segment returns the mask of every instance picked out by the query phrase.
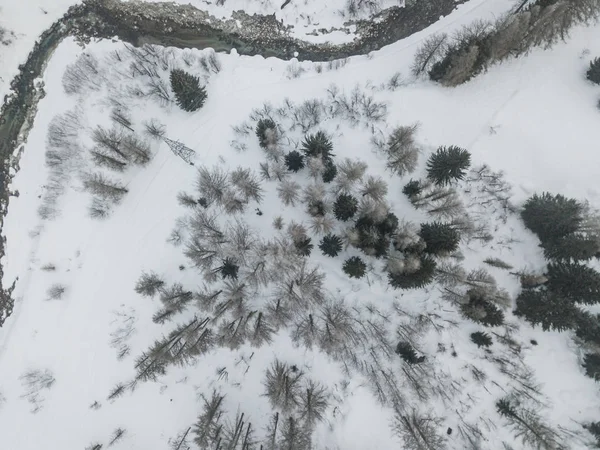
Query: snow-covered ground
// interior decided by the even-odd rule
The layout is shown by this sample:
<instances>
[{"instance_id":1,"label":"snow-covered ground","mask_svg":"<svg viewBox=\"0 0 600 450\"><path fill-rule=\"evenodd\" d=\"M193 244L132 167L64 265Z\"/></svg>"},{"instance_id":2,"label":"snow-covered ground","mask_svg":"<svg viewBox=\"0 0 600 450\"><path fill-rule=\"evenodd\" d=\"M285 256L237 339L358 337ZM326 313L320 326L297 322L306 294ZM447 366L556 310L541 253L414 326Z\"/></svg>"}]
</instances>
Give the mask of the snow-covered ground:
<instances>
[{"instance_id":1,"label":"snow-covered ground","mask_svg":"<svg viewBox=\"0 0 600 450\"><path fill-rule=\"evenodd\" d=\"M20 193L11 199L3 231L7 239L3 282L9 286L17 276L15 312L0 330L0 448L14 450L52 449L79 450L97 441L107 447L116 428L127 431L110 449L167 449L168 441L193 424L201 410L203 396L218 388L225 394L226 418L233 422L238 411L250 416L260 438L272 412L262 386L264 371L276 357L294 365L325 386L331 394L324 421L314 430L315 449L401 449L389 426L394 413L376 402L370 382L360 373L344 374L341 364L318 350L294 345L287 330L280 331L269 346L211 350L192 366L173 366L155 382L144 382L115 400L106 399L113 386L135 378L134 360L156 340L170 331L175 324L157 325L152 320L160 301L136 295L133 288L142 271L156 271L169 284L179 282L187 289L198 291L204 282L181 249L168 241L179 217L189 213L175 200L179 191L193 192L198 166L233 168L240 166L257 170L265 158L253 134L234 133L231 127L249 121L250 113L267 103L278 109L286 98L297 104L315 97L327 104L332 84L347 95L358 85L362 92L387 106L386 118L365 128L363 116L354 127L345 119L323 117L318 126L332 135L336 158L358 158L368 163L368 173L388 180L388 199L398 218L416 223L434 220L412 206L400 191L408 179L422 176L426 157L440 145L459 145L471 151L473 166L489 165L493 171L503 171L513 190L512 202L517 204L533 193L545 190L583 199L600 208L600 192L595 188L600 155L596 150L600 137L599 89L586 82L583 74L590 58L600 54L600 27L576 28L569 41L493 68L467 84L450 90L424 81L409 82L392 90L385 87L397 71L406 79L415 48L427 35L500 12L508 3L473 1L426 30L368 56L351 58L340 68L231 54L219 56L221 72L202 70L198 59L211 51L170 51L169 64L199 74L207 84L208 102L196 113L184 113L176 105L162 106L155 99L131 96L141 80L129 77L129 57L122 43L104 42L90 44L84 51L100 61L100 87L66 95L61 81L66 67L81 57L83 50L70 39L58 48L44 75L47 95L42 101L12 188ZM349 279L341 270L342 258L324 258L316 246L308 261L326 271L326 291L362 312L371 303L388 319L392 331L422 314L434 316L435 327L424 327L417 349L427 357L428 368L447 389L451 401L430 393L425 400L414 394L410 383L400 386L408 407L439 418L435 431L448 439L448 449L467 448L458 430L467 423L479 425L484 438L480 448L503 449L503 441L518 449L524 447L494 410L494 402L515 387L489 356L514 357L495 337L490 355L469 341L470 333L484 328L463 318L443 298L438 284L416 291L393 291L377 278L378 260L366 281ZM112 127L109 117L116 100L121 101L132 116L132 128L141 135L144 120L156 119L166 125L166 135L196 150L195 169L173 154L165 143L152 142L153 159L145 168L135 167L117 175L129 191L104 221L88 218L91 195L83 190L80 174L90 169L91 132L99 125ZM585 439L580 423L598 420L599 386L584 375L570 333L541 332L506 311L508 323L520 326L513 336L521 347L522 362L532 369L541 391L541 416L555 427L560 425ZM535 237L512 215L504 222L497 215L474 204L468 211L482 214L478 222L488 226L495 239L485 245L475 240L461 244L465 270L481 268L486 257L499 257L517 269L541 270L544 262ZM36 211L48 195L49 171L44 162L48 127L54 116L76 110L79 152L66 169L65 190L57 199L58 217L42 221ZM371 137L387 136L394 126L420 123L417 139L423 148L416 173L400 178L385 171L385 159L372 148ZM259 206L251 204L243 218L265 238L275 235L272 219L309 221L302 209L282 206L275 192L278 183L264 181L265 199ZM519 290L517 278L498 268L486 268L513 297ZM35 384L30 390L23 375L36 370L55 379L48 389ZM290 120L279 116L292 146L304 135L299 129L289 130ZM55 285L65 286L63 298L50 300L48 290ZM486 373L487 380L475 382L472 366ZM475 200L464 184L461 190L464 203ZM581 440L571 437L568 448L585 448ZM397 374L402 368L399 358L388 363ZM122 344L131 349L120 361L117 354ZM344 258L361 253L352 249L341 252ZM174 323L191 318L190 310ZM124 61L113 59L116 50ZM242 153L233 147L247 145ZM306 183L300 174L293 179Z\"/></svg>"}]
</instances>

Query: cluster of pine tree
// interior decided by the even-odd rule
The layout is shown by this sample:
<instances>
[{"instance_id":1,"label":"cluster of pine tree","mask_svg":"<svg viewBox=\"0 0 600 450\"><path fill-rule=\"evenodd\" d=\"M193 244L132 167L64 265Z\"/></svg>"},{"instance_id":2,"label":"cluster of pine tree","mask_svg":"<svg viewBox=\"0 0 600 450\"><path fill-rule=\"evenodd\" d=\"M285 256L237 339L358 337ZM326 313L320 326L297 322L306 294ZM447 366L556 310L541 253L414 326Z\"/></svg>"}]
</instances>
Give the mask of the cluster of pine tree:
<instances>
[{"instance_id":1,"label":"cluster of pine tree","mask_svg":"<svg viewBox=\"0 0 600 450\"><path fill-rule=\"evenodd\" d=\"M576 335L583 343L593 350L600 342L597 333L600 328L600 318L582 310L579 305L592 305L600 303L600 274L588 265L587 261L600 255L600 228L597 220L581 202L561 196L544 193L540 195L533 195L524 205L521 216L526 226L538 236L548 262L543 286L526 286L517 298L515 314L521 316L534 325L541 325L544 330L575 330ZM594 378L598 377L600 355L592 351L585 356L584 365L587 374Z\"/></svg>"}]
</instances>

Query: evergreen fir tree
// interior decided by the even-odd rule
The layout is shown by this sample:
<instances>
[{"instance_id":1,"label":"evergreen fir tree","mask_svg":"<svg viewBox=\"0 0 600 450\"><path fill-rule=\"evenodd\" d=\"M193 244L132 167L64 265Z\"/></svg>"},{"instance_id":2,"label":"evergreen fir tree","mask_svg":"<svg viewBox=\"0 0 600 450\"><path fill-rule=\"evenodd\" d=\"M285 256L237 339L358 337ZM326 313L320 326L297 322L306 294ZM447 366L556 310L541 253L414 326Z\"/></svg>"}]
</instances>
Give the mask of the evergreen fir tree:
<instances>
[{"instance_id":1,"label":"evergreen fir tree","mask_svg":"<svg viewBox=\"0 0 600 450\"><path fill-rule=\"evenodd\" d=\"M521 215L523 221L526 227L537 235L544 245L544 243L563 238L573 233L577 232L582 221L583 206L574 199L567 198L559 194L555 195L546 192L540 195L535 194L525 202Z\"/></svg>"},{"instance_id":2,"label":"evergreen fir tree","mask_svg":"<svg viewBox=\"0 0 600 450\"><path fill-rule=\"evenodd\" d=\"M598 84L600 84L600 57L599 57L597 58L596 58L590 62L590 66L586 73L586 75L587 79L593 83Z\"/></svg>"},{"instance_id":3,"label":"evergreen fir tree","mask_svg":"<svg viewBox=\"0 0 600 450\"><path fill-rule=\"evenodd\" d=\"M261 148L267 148L271 140L270 136L268 134L268 130L271 130L273 132L277 129L277 125L272 119L268 118L263 118L258 121L255 132L258 139L259 140L259 144Z\"/></svg>"},{"instance_id":4,"label":"evergreen fir tree","mask_svg":"<svg viewBox=\"0 0 600 450\"><path fill-rule=\"evenodd\" d=\"M288 170L293 172L297 172L305 167L304 158L302 154L294 150L290 152L285 156L285 163Z\"/></svg>"},{"instance_id":5,"label":"evergreen fir tree","mask_svg":"<svg viewBox=\"0 0 600 450\"><path fill-rule=\"evenodd\" d=\"M557 239L553 239L542 243L545 257L550 260L561 261L587 261L600 255L600 244L598 239L593 236L588 236L578 233L573 233Z\"/></svg>"},{"instance_id":6,"label":"evergreen fir tree","mask_svg":"<svg viewBox=\"0 0 600 450\"><path fill-rule=\"evenodd\" d=\"M324 132L319 131L314 134L308 135L302 143L302 148L307 157L320 157L323 161L325 163L329 162L333 156L332 152L333 146L331 141Z\"/></svg>"},{"instance_id":7,"label":"evergreen fir tree","mask_svg":"<svg viewBox=\"0 0 600 450\"><path fill-rule=\"evenodd\" d=\"M397 230L399 223L397 216L393 213L388 213L383 221L376 224L376 226L380 234L387 235L391 235Z\"/></svg>"},{"instance_id":8,"label":"evergreen fir tree","mask_svg":"<svg viewBox=\"0 0 600 450\"><path fill-rule=\"evenodd\" d=\"M583 368L584 367L587 376L591 377L595 380L600 381L600 354L594 353L589 353L584 356Z\"/></svg>"},{"instance_id":9,"label":"evergreen fir tree","mask_svg":"<svg viewBox=\"0 0 600 450\"><path fill-rule=\"evenodd\" d=\"M474 321L486 326L501 326L504 322L504 313L500 308L486 298L482 291L478 289L472 289L467 292L468 303L461 305L461 312L467 317Z\"/></svg>"},{"instance_id":10,"label":"evergreen fir tree","mask_svg":"<svg viewBox=\"0 0 600 450\"><path fill-rule=\"evenodd\" d=\"M600 302L600 274L588 266L582 264L562 262L564 263L552 263L548 264L548 270L546 275L548 279L547 285L550 290L577 303L590 304L595 304Z\"/></svg>"},{"instance_id":11,"label":"evergreen fir tree","mask_svg":"<svg viewBox=\"0 0 600 450\"><path fill-rule=\"evenodd\" d=\"M301 238L294 241L294 245L298 253L299 254L303 256L310 256L311 253L314 246L310 237L303 237L305 238Z\"/></svg>"},{"instance_id":12,"label":"evergreen fir tree","mask_svg":"<svg viewBox=\"0 0 600 450\"><path fill-rule=\"evenodd\" d=\"M596 447L600 449L600 421L596 422L590 423L589 424L585 424L584 427L585 428L595 437L596 441Z\"/></svg>"},{"instance_id":13,"label":"evergreen fir tree","mask_svg":"<svg viewBox=\"0 0 600 450\"><path fill-rule=\"evenodd\" d=\"M414 198L416 196L420 195L423 189L422 183L418 180L413 180L411 179L403 188L403 194L404 194L410 199Z\"/></svg>"},{"instance_id":14,"label":"evergreen fir tree","mask_svg":"<svg viewBox=\"0 0 600 450\"><path fill-rule=\"evenodd\" d=\"M575 328L579 317L580 311L571 301L550 291L543 289L538 290L528 289L524 289L517 298L514 314L522 317L533 325L541 325L544 331L553 330L561 331Z\"/></svg>"},{"instance_id":15,"label":"evergreen fir tree","mask_svg":"<svg viewBox=\"0 0 600 450\"><path fill-rule=\"evenodd\" d=\"M437 149L436 153L431 155L427 163L427 177L438 185L445 185L449 184L455 180L463 180L470 165L470 153L466 150L456 146L445 147L443 146Z\"/></svg>"},{"instance_id":16,"label":"evergreen fir tree","mask_svg":"<svg viewBox=\"0 0 600 450\"><path fill-rule=\"evenodd\" d=\"M337 198L334 204L334 215L338 220L343 221L347 221L353 217L356 213L358 209L358 200L351 195L347 194L340 194Z\"/></svg>"},{"instance_id":17,"label":"evergreen fir tree","mask_svg":"<svg viewBox=\"0 0 600 450\"><path fill-rule=\"evenodd\" d=\"M585 311L581 311L577 319L577 323L575 331L576 336L584 342L590 344L600 346L600 314L593 315Z\"/></svg>"},{"instance_id":18,"label":"evergreen fir tree","mask_svg":"<svg viewBox=\"0 0 600 450\"><path fill-rule=\"evenodd\" d=\"M337 166L333 163L334 162L330 160L325 163L325 169L322 176L322 179L324 183L329 183L333 181L337 175Z\"/></svg>"},{"instance_id":19,"label":"evergreen fir tree","mask_svg":"<svg viewBox=\"0 0 600 450\"><path fill-rule=\"evenodd\" d=\"M328 256L333 257L337 256L342 249L342 242L341 238L334 234L329 234L322 238L319 247L323 254Z\"/></svg>"},{"instance_id":20,"label":"evergreen fir tree","mask_svg":"<svg viewBox=\"0 0 600 450\"><path fill-rule=\"evenodd\" d=\"M435 273L436 263L433 259L428 256L422 256L420 259L420 265L417 271L408 273L404 272L394 273L388 272L388 282L393 288L400 289L414 289L421 288L432 282Z\"/></svg>"},{"instance_id":21,"label":"evergreen fir tree","mask_svg":"<svg viewBox=\"0 0 600 450\"><path fill-rule=\"evenodd\" d=\"M425 361L425 356L418 357L416 352L410 343L406 341L401 341L396 345L395 353L399 355L403 360L409 364L417 364L421 363Z\"/></svg>"},{"instance_id":22,"label":"evergreen fir tree","mask_svg":"<svg viewBox=\"0 0 600 450\"><path fill-rule=\"evenodd\" d=\"M420 235L426 245L424 252L435 255L448 254L456 250L460 240L460 234L452 225L438 222L420 224L421 226Z\"/></svg>"},{"instance_id":23,"label":"evergreen fir tree","mask_svg":"<svg viewBox=\"0 0 600 450\"><path fill-rule=\"evenodd\" d=\"M223 278L224 279L228 278L237 279L238 275L239 265L237 265L235 260L231 257L227 257L223 262L222 266L220 267L220 271Z\"/></svg>"},{"instance_id":24,"label":"evergreen fir tree","mask_svg":"<svg viewBox=\"0 0 600 450\"><path fill-rule=\"evenodd\" d=\"M491 346L493 342L491 337L488 333L478 331L478 332L471 333L470 337L471 341L477 345L479 347L487 347Z\"/></svg>"},{"instance_id":25,"label":"evergreen fir tree","mask_svg":"<svg viewBox=\"0 0 600 450\"><path fill-rule=\"evenodd\" d=\"M360 257L356 256L349 258L344 262L343 266L343 270L349 277L354 278L361 278L365 275L366 271L366 265Z\"/></svg>"},{"instance_id":26,"label":"evergreen fir tree","mask_svg":"<svg viewBox=\"0 0 600 450\"><path fill-rule=\"evenodd\" d=\"M184 110L190 112L196 111L202 107L207 97L206 89L200 85L199 78L179 69L174 69L171 71L170 78L171 86L176 98L177 104Z\"/></svg>"}]
</instances>

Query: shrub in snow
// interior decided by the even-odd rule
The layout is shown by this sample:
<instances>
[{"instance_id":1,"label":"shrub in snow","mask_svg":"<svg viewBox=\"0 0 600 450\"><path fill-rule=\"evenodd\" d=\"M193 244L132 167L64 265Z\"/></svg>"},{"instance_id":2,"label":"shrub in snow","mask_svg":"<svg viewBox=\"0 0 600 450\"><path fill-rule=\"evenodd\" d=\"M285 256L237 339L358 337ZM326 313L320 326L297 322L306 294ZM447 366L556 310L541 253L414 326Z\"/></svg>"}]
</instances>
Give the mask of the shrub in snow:
<instances>
[{"instance_id":1,"label":"shrub in snow","mask_svg":"<svg viewBox=\"0 0 600 450\"><path fill-rule=\"evenodd\" d=\"M125 437L126 431L125 429L119 427L119 428L115 429L112 434L109 440L108 446L110 447L120 441Z\"/></svg>"},{"instance_id":2,"label":"shrub in snow","mask_svg":"<svg viewBox=\"0 0 600 450\"><path fill-rule=\"evenodd\" d=\"M351 195L347 194L340 194L334 203L333 207L334 215L338 220L343 221L347 221L353 217L356 213L358 209L358 200Z\"/></svg>"},{"instance_id":3,"label":"shrub in snow","mask_svg":"<svg viewBox=\"0 0 600 450\"><path fill-rule=\"evenodd\" d=\"M526 227L536 234L543 243L557 240L577 232L583 220L583 205L574 199L567 198L559 194L555 195L545 192L541 195L535 194L526 201L521 212L521 217Z\"/></svg>"},{"instance_id":4,"label":"shrub in snow","mask_svg":"<svg viewBox=\"0 0 600 450\"><path fill-rule=\"evenodd\" d=\"M66 286L65 286L61 284L53 284L47 291L48 298L51 300L57 300L61 299L66 291Z\"/></svg>"},{"instance_id":5,"label":"shrub in snow","mask_svg":"<svg viewBox=\"0 0 600 450\"><path fill-rule=\"evenodd\" d=\"M561 331L575 328L580 314L579 309L569 300L546 289L524 289L519 295L516 300L516 307L514 315L522 317L533 325L541 325L544 331L553 330Z\"/></svg>"},{"instance_id":6,"label":"shrub in snow","mask_svg":"<svg viewBox=\"0 0 600 450\"><path fill-rule=\"evenodd\" d=\"M334 161L327 161L325 164L325 169L322 175L322 179L324 183L331 183L335 178L337 174L337 166L332 162Z\"/></svg>"},{"instance_id":7,"label":"shrub in snow","mask_svg":"<svg viewBox=\"0 0 600 450\"><path fill-rule=\"evenodd\" d=\"M333 156L332 152L333 148L333 144L327 135L323 131L319 131L314 134L307 135L302 143L302 148L307 157L316 157L321 158L324 163L325 163L331 160Z\"/></svg>"},{"instance_id":8,"label":"shrub in snow","mask_svg":"<svg viewBox=\"0 0 600 450\"><path fill-rule=\"evenodd\" d=\"M301 390L304 373L295 366L291 366L276 359L266 371L263 383L265 390L265 394L274 408L280 408L283 412L287 412L297 407L300 403Z\"/></svg>"},{"instance_id":9,"label":"shrub in snow","mask_svg":"<svg viewBox=\"0 0 600 450\"><path fill-rule=\"evenodd\" d=\"M285 157L285 163L288 170L293 172L297 172L305 167L304 158L302 154L295 150L288 153Z\"/></svg>"},{"instance_id":10,"label":"shrub in snow","mask_svg":"<svg viewBox=\"0 0 600 450\"><path fill-rule=\"evenodd\" d=\"M482 324L486 326L498 326L504 324L504 314L502 310L488 299L479 289L472 289L467 292L467 298L468 302L461 305L461 311L465 316L474 321Z\"/></svg>"},{"instance_id":11,"label":"shrub in snow","mask_svg":"<svg viewBox=\"0 0 600 450\"><path fill-rule=\"evenodd\" d=\"M207 95L205 88L201 86L199 78L180 69L173 69L170 74L170 79L171 87L175 95L177 104L185 111L192 112L201 108L205 102Z\"/></svg>"},{"instance_id":12,"label":"shrub in snow","mask_svg":"<svg viewBox=\"0 0 600 450\"><path fill-rule=\"evenodd\" d=\"M431 258L427 256L422 256L419 260L418 269L414 271L400 271L388 272L388 281L391 286L397 289L414 289L421 288L432 282L435 274L436 262Z\"/></svg>"},{"instance_id":13,"label":"shrub in snow","mask_svg":"<svg viewBox=\"0 0 600 450\"><path fill-rule=\"evenodd\" d=\"M441 186L449 184L456 180L462 180L466 175L466 171L470 165L470 153L465 149L455 146L447 147L443 146L438 148L436 152L432 154L427 162L427 177L437 185Z\"/></svg>"},{"instance_id":14,"label":"shrub in snow","mask_svg":"<svg viewBox=\"0 0 600 450\"><path fill-rule=\"evenodd\" d=\"M547 287L554 292L576 303L591 304L595 304L600 302L600 274L588 266L578 263L563 262L559 263L549 263L547 267Z\"/></svg>"},{"instance_id":15,"label":"shrub in snow","mask_svg":"<svg viewBox=\"0 0 600 450\"><path fill-rule=\"evenodd\" d=\"M409 342L405 341L401 341L396 345L395 353L399 355L403 360L409 364L417 364L421 363L425 361L425 356L418 356L417 353Z\"/></svg>"},{"instance_id":16,"label":"shrub in snow","mask_svg":"<svg viewBox=\"0 0 600 450\"><path fill-rule=\"evenodd\" d=\"M337 256L342 249L342 241L340 237L334 234L329 234L323 238L320 243L319 247L324 255L328 256L333 257Z\"/></svg>"},{"instance_id":17,"label":"shrub in snow","mask_svg":"<svg viewBox=\"0 0 600 450\"><path fill-rule=\"evenodd\" d=\"M482 332L478 331L478 332L471 333L470 338L473 343L474 343L479 347L488 347L492 345L492 339L490 335L484 332Z\"/></svg>"},{"instance_id":18,"label":"shrub in snow","mask_svg":"<svg viewBox=\"0 0 600 450\"><path fill-rule=\"evenodd\" d=\"M298 239L294 240L294 245L298 254L302 256L310 256L311 253L314 246L310 237L305 237Z\"/></svg>"},{"instance_id":19,"label":"shrub in snow","mask_svg":"<svg viewBox=\"0 0 600 450\"><path fill-rule=\"evenodd\" d=\"M385 149L387 154L387 167L400 176L402 176L407 173L411 173L415 170L418 161L419 149L415 141L415 135L418 128L417 124L410 126L400 126L393 130L389 138Z\"/></svg>"},{"instance_id":20,"label":"shrub in snow","mask_svg":"<svg viewBox=\"0 0 600 450\"><path fill-rule=\"evenodd\" d=\"M361 278L365 275L366 271L366 265L360 257L355 256L349 258L344 262L343 266L343 270L349 277L354 278Z\"/></svg>"},{"instance_id":21,"label":"shrub in snow","mask_svg":"<svg viewBox=\"0 0 600 450\"><path fill-rule=\"evenodd\" d=\"M420 236L426 245L424 251L427 253L435 255L443 255L451 253L457 249L460 239L460 234L451 224L437 222L421 224Z\"/></svg>"},{"instance_id":22,"label":"shrub in snow","mask_svg":"<svg viewBox=\"0 0 600 450\"><path fill-rule=\"evenodd\" d=\"M600 57L599 57L597 58L596 58L590 62L590 66L587 71L586 74L586 78L590 81L596 84L600 84Z\"/></svg>"},{"instance_id":23,"label":"shrub in snow","mask_svg":"<svg viewBox=\"0 0 600 450\"><path fill-rule=\"evenodd\" d=\"M135 292L143 296L152 297L161 291L165 283L156 273L152 272L147 273L143 272L136 284L135 288Z\"/></svg>"}]
</instances>

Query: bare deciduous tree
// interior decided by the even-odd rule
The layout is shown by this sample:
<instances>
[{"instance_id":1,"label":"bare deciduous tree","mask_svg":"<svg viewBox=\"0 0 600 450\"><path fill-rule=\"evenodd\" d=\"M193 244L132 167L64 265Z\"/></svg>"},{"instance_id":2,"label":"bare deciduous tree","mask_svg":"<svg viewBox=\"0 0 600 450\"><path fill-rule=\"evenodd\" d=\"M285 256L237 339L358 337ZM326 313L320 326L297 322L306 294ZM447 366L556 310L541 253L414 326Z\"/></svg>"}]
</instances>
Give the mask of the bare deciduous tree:
<instances>
[{"instance_id":1,"label":"bare deciduous tree","mask_svg":"<svg viewBox=\"0 0 600 450\"><path fill-rule=\"evenodd\" d=\"M428 37L418 49L415 55L411 71L414 76L418 77L428 72L434 64L442 58L446 49L448 38L447 34L444 33L440 34L435 34Z\"/></svg>"},{"instance_id":2,"label":"bare deciduous tree","mask_svg":"<svg viewBox=\"0 0 600 450\"><path fill-rule=\"evenodd\" d=\"M112 201L113 203L117 203L121 201L123 197L128 191L123 185L118 182L109 179L100 173L92 173L85 176L83 182L85 189L93 194L105 199Z\"/></svg>"},{"instance_id":3,"label":"bare deciduous tree","mask_svg":"<svg viewBox=\"0 0 600 450\"><path fill-rule=\"evenodd\" d=\"M291 366L276 359L266 371L264 381L265 393L274 408L280 408L283 412L287 412L298 406L300 402L301 388L301 382L305 374L295 366Z\"/></svg>"}]
</instances>

